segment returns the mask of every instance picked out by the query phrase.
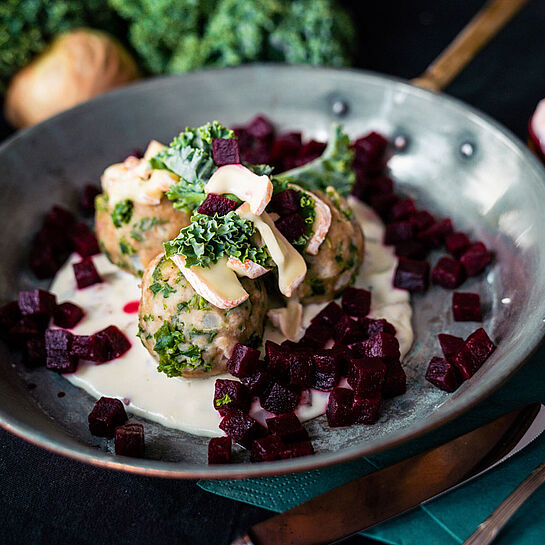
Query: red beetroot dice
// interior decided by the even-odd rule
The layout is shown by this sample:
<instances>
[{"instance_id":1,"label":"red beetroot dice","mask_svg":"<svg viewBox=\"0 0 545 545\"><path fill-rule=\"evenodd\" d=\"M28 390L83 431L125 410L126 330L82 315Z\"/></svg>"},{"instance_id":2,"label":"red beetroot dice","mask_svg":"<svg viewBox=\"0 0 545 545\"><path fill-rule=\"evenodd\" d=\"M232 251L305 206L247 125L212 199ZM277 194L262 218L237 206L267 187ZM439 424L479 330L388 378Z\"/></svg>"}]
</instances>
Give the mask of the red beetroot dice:
<instances>
[{"instance_id":1,"label":"red beetroot dice","mask_svg":"<svg viewBox=\"0 0 545 545\"><path fill-rule=\"evenodd\" d=\"M85 336L75 335L72 344L71 354L79 358L95 362L104 362L108 361L110 353L108 340L103 336L99 336L95 335Z\"/></svg>"},{"instance_id":2,"label":"red beetroot dice","mask_svg":"<svg viewBox=\"0 0 545 545\"><path fill-rule=\"evenodd\" d=\"M330 393L326 410L326 416L330 427L350 426L354 421L353 407L354 393L352 390L345 388L336 388Z\"/></svg>"},{"instance_id":3,"label":"red beetroot dice","mask_svg":"<svg viewBox=\"0 0 545 545\"><path fill-rule=\"evenodd\" d=\"M387 176L380 176L376 177L368 178L369 190L369 194L382 195L389 195L393 194L395 185L393 179ZM400 198L397 198L396 202L399 202Z\"/></svg>"},{"instance_id":4,"label":"red beetroot dice","mask_svg":"<svg viewBox=\"0 0 545 545\"><path fill-rule=\"evenodd\" d=\"M237 201L230 199L214 193L209 193L203 203L198 207L197 212L203 214L210 216L218 215L219 216L223 216L235 209L238 205Z\"/></svg>"},{"instance_id":5,"label":"red beetroot dice","mask_svg":"<svg viewBox=\"0 0 545 545\"><path fill-rule=\"evenodd\" d=\"M281 438L284 443L291 443L309 440L308 433L295 414L292 412L266 419L266 423L270 434L276 435Z\"/></svg>"},{"instance_id":6,"label":"red beetroot dice","mask_svg":"<svg viewBox=\"0 0 545 545\"><path fill-rule=\"evenodd\" d=\"M250 393L246 386L240 382L226 379L217 379L215 383L215 390L213 404L215 409L219 411L221 415L225 415L228 410L234 409L238 409L244 412L248 412L249 410L251 401L250 397Z\"/></svg>"},{"instance_id":7,"label":"red beetroot dice","mask_svg":"<svg viewBox=\"0 0 545 545\"><path fill-rule=\"evenodd\" d=\"M258 369L253 375L246 377L241 378L242 383L245 385L253 396L259 396L263 394L268 387L272 380L270 375L264 370Z\"/></svg>"},{"instance_id":8,"label":"red beetroot dice","mask_svg":"<svg viewBox=\"0 0 545 545\"><path fill-rule=\"evenodd\" d=\"M453 289L461 285L465 279L465 271L461 264L456 260L449 257L441 257L432 271L432 282L446 289Z\"/></svg>"},{"instance_id":9,"label":"red beetroot dice","mask_svg":"<svg viewBox=\"0 0 545 545\"><path fill-rule=\"evenodd\" d=\"M442 351L445 357L448 362L453 363L457 354L460 350L464 344L464 340L460 337L455 336L447 334L439 334L438 337Z\"/></svg>"},{"instance_id":10,"label":"red beetroot dice","mask_svg":"<svg viewBox=\"0 0 545 545\"><path fill-rule=\"evenodd\" d=\"M456 356L454 363L463 378L468 379L477 371L495 349L494 343L492 342L483 328L479 328L466 339L463 346Z\"/></svg>"},{"instance_id":11,"label":"red beetroot dice","mask_svg":"<svg viewBox=\"0 0 545 545\"><path fill-rule=\"evenodd\" d=\"M327 324L323 322L313 321L307 328L304 335L299 344L303 346L311 347L317 349L323 348L325 345L333 335L333 329Z\"/></svg>"},{"instance_id":12,"label":"red beetroot dice","mask_svg":"<svg viewBox=\"0 0 545 545\"><path fill-rule=\"evenodd\" d=\"M141 424L133 423L135 424L126 424L115 428L115 437L114 442L116 455L119 455L140 458L144 456L145 445L144 434L144 430Z\"/></svg>"},{"instance_id":13,"label":"red beetroot dice","mask_svg":"<svg viewBox=\"0 0 545 545\"><path fill-rule=\"evenodd\" d=\"M281 455L281 459L286 459L299 457L306 456L314 454L314 450L311 441L301 441L303 442L293 443L286 445Z\"/></svg>"},{"instance_id":14,"label":"red beetroot dice","mask_svg":"<svg viewBox=\"0 0 545 545\"><path fill-rule=\"evenodd\" d=\"M231 457L231 453L232 441L230 437L215 437L210 440L208 446L208 465L222 464L226 464L230 463Z\"/></svg>"},{"instance_id":15,"label":"red beetroot dice","mask_svg":"<svg viewBox=\"0 0 545 545\"><path fill-rule=\"evenodd\" d=\"M363 318L358 321L367 338L373 337L380 332L387 333L391 335L396 335L396 330L394 326L389 322L385 319L377 319Z\"/></svg>"},{"instance_id":16,"label":"red beetroot dice","mask_svg":"<svg viewBox=\"0 0 545 545\"><path fill-rule=\"evenodd\" d=\"M407 379L406 374L400 362L398 361L394 361L389 363L382 390L382 397L385 399L395 397L404 394L407 389Z\"/></svg>"},{"instance_id":17,"label":"red beetroot dice","mask_svg":"<svg viewBox=\"0 0 545 545\"><path fill-rule=\"evenodd\" d=\"M291 386L284 385L278 382L273 382L271 388L260 397L261 406L266 410L276 415L294 411L298 404L301 396L300 391Z\"/></svg>"},{"instance_id":18,"label":"red beetroot dice","mask_svg":"<svg viewBox=\"0 0 545 545\"><path fill-rule=\"evenodd\" d=\"M445 359L438 357L433 357L430 362L425 376L426 380L438 388L447 392L453 392L461 385L462 381L456 367Z\"/></svg>"},{"instance_id":19,"label":"red beetroot dice","mask_svg":"<svg viewBox=\"0 0 545 545\"><path fill-rule=\"evenodd\" d=\"M308 388L312 385L314 378L314 363L311 352L304 350L299 350L291 353L289 361L289 383L298 388L304 389Z\"/></svg>"},{"instance_id":20,"label":"red beetroot dice","mask_svg":"<svg viewBox=\"0 0 545 545\"><path fill-rule=\"evenodd\" d=\"M387 148L388 142L385 137L374 131L358 139L354 142L355 162L362 167L364 167L367 172L376 172L381 170L384 165L384 156Z\"/></svg>"},{"instance_id":21,"label":"red beetroot dice","mask_svg":"<svg viewBox=\"0 0 545 545\"><path fill-rule=\"evenodd\" d=\"M436 248L442 245L446 237L453 232L453 227L450 218L446 218L437 222L426 229L418 233L417 238L431 248Z\"/></svg>"},{"instance_id":22,"label":"red beetroot dice","mask_svg":"<svg viewBox=\"0 0 545 545\"><path fill-rule=\"evenodd\" d=\"M456 232L449 235L445 238L445 244L448 252L452 255L457 258L471 245L470 241L468 237L465 233L461 232Z\"/></svg>"},{"instance_id":23,"label":"red beetroot dice","mask_svg":"<svg viewBox=\"0 0 545 545\"><path fill-rule=\"evenodd\" d=\"M482 321L482 313L479 295L474 293L460 292L453 292L453 301L452 305L454 320L457 321Z\"/></svg>"},{"instance_id":24,"label":"red beetroot dice","mask_svg":"<svg viewBox=\"0 0 545 545\"><path fill-rule=\"evenodd\" d=\"M77 223L72 229L70 235L70 239L76 252L82 257L89 257L100 253L99 246L95 235L85 223Z\"/></svg>"},{"instance_id":25,"label":"red beetroot dice","mask_svg":"<svg viewBox=\"0 0 545 545\"><path fill-rule=\"evenodd\" d=\"M51 245L42 245L36 241L32 247L29 260L29 267L38 279L44 279L53 277L60 268L68 252L64 252L60 255Z\"/></svg>"},{"instance_id":26,"label":"red beetroot dice","mask_svg":"<svg viewBox=\"0 0 545 545\"><path fill-rule=\"evenodd\" d=\"M384 381L386 373L386 366L380 358L370 358L352 359L350 362L348 378L348 383L354 390L357 394L364 395L376 393L381 391Z\"/></svg>"},{"instance_id":27,"label":"red beetroot dice","mask_svg":"<svg viewBox=\"0 0 545 545\"><path fill-rule=\"evenodd\" d=\"M333 350L323 350L313 355L314 367L314 375L312 387L318 390L325 391L329 391L336 387L340 379L343 355L339 350L331 349Z\"/></svg>"},{"instance_id":28,"label":"red beetroot dice","mask_svg":"<svg viewBox=\"0 0 545 545\"><path fill-rule=\"evenodd\" d=\"M35 337L42 336L48 325L49 318L39 315L34 315L30 316L26 316L20 319L14 326L10 328L7 335L7 339L10 345L21 346L25 344L28 339Z\"/></svg>"},{"instance_id":29,"label":"red beetroot dice","mask_svg":"<svg viewBox=\"0 0 545 545\"><path fill-rule=\"evenodd\" d=\"M306 233L307 225L302 217L299 213L295 213L288 216L283 216L274 223L278 229L289 242L294 242Z\"/></svg>"},{"instance_id":30,"label":"red beetroot dice","mask_svg":"<svg viewBox=\"0 0 545 545\"><path fill-rule=\"evenodd\" d=\"M413 223L417 232L422 231L426 229L435 223L435 217L426 210L421 210L423 211L418 211L413 214L410 219Z\"/></svg>"},{"instance_id":31,"label":"red beetroot dice","mask_svg":"<svg viewBox=\"0 0 545 545\"><path fill-rule=\"evenodd\" d=\"M384 240L384 245L394 245L398 243L414 239L414 226L412 222L408 221L400 221L387 224L385 229Z\"/></svg>"},{"instance_id":32,"label":"red beetroot dice","mask_svg":"<svg viewBox=\"0 0 545 545\"><path fill-rule=\"evenodd\" d=\"M81 262L72 264L78 289L82 289L89 286L103 282L91 258L85 258Z\"/></svg>"},{"instance_id":33,"label":"red beetroot dice","mask_svg":"<svg viewBox=\"0 0 545 545\"><path fill-rule=\"evenodd\" d=\"M337 323L334 330L334 338L337 343L346 345L363 340L364 336L357 322L348 316L344 315Z\"/></svg>"},{"instance_id":34,"label":"red beetroot dice","mask_svg":"<svg viewBox=\"0 0 545 545\"><path fill-rule=\"evenodd\" d=\"M112 325L94 334L94 337L100 341L104 340L104 343L107 348L107 361L110 361L121 356L131 348L131 343L121 331L117 327Z\"/></svg>"},{"instance_id":35,"label":"red beetroot dice","mask_svg":"<svg viewBox=\"0 0 545 545\"><path fill-rule=\"evenodd\" d=\"M36 336L28 339L25 344L24 359L26 366L33 368L46 365L46 356L45 338L42 336Z\"/></svg>"},{"instance_id":36,"label":"red beetroot dice","mask_svg":"<svg viewBox=\"0 0 545 545\"><path fill-rule=\"evenodd\" d=\"M232 164L239 164L240 162L238 143L236 139L212 138L212 154L215 165L220 166Z\"/></svg>"},{"instance_id":37,"label":"red beetroot dice","mask_svg":"<svg viewBox=\"0 0 545 545\"><path fill-rule=\"evenodd\" d=\"M254 440L251 447L251 451L250 460L253 462L264 462L277 460L281 459L285 446L280 437L273 435L267 435L267 436Z\"/></svg>"},{"instance_id":38,"label":"red beetroot dice","mask_svg":"<svg viewBox=\"0 0 545 545\"><path fill-rule=\"evenodd\" d=\"M248 134L253 138L260 141L269 141L273 139L274 133L274 127L270 120L263 115L257 115L246 125L245 129Z\"/></svg>"},{"instance_id":39,"label":"red beetroot dice","mask_svg":"<svg viewBox=\"0 0 545 545\"><path fill-rule=\"evenodd\" d=\"M22 315L17 301L12 301L0 307L0 334L4 337L7 331L17 324L22 317Z\"/></svg>"},{"instance_id":40,"label":"red beetroot dice","mask_svg":"<svg viewBox=\"0 0 545 545\"><path fill-rule=\"evenodd\" d=\"M400 358L399 343L396 337L390 334L384 332L380 332L369 339L358 344L360 351L363 351L363 355L368 358L381 358L386 364L391 361L398 361Z\"/></svg>"},{"instance_id":41,"label":"red beetroot dice","mask_svg":"<svg viewBox=\"0 0 545 545\"><path fill-rule=\"evenodd\" d=\"M466 272L467 276L472 277L478 274L491 262L492 258L485 245L481 242L477 242L469 247L460 257L460 262L463 266Z\"/></svg>"},{"instance_id":42,"label":"red beetroot dice","mask_svg":"<svg viewBox=\"0 0 545 545\"><path fill-rule=\"evenodd\" d=\"M381 400L381 396L380 392L375 392L377 393L363 395L355 394L354 399L353 407L354 423L359 424L374 424L378 419Z\"/></svg>"},{"instance_id":43,"label":"red beetroot dice","mask_svg":"<svg viewBox=\"0 0 545 545\"><path fill-rule=\"evenodd\" d=\"M266 340L265 347L267 358L267 370L272 376L282 381L287 381L289 378L290 352L276 343Z\"/></svg>"},{"instance_id":44,"label":"red beetroot dice","mask_svg":"<svg viewBox=\"0 0 545 545\"><path fill-rule=\"evenodd\" d=\"M413 199L403 199L396 203L392 208L390 212L390 220L393 222L409 219L412 215L416 213L416 208Z\"/></svg>"},{"instance_id":45,"label":"red beetroot dice","mask_svg":"<svg viewBox=\"0 0 545 545\"><path fill-rule=\"evenodd\" d=\"M127 420L127 415L122 402L118 399L105 397L101 397L95 404L91 412L88 417L89 428L92 435L102 437L113 438L117 427L123 425Z\"/></svg>"},{"instance_id":46,"label":"red beetroot dice","mask_svg":"<svg viewBox=\"0 0 545 545\"><path fill-rule=\"evenodd\" d=\"M342 303L342 308L349 316L364 317L369 313L371 302L371 292L367 290L349 287L343 292Z\"/></svg>"},{"instance_id":47,"label":"red beetroot dice","mask_svg":"<svg viewBox=\"0 0 545 545\"><path fill-rule=\"evenodd\" d=\"M237 343L234 348L230 358L227 363L227 371L237 377L248 377L254 374L257 370L259 362L260 353L257 349Z\"/></svg>"},{"instance_id":48,"label":"red beetroot dice","mask_svg":"<svg viewBox=\"0 0 545 545\"><path fill-rule=\"evenodd\" d=\"M52 317L56 306L56 299L55 295L40 289L35 289L35 290L19 292L18 299L19 308L23 316L30 315L43 315L48 317Z\"/></svg>"},{"instance_id":49,"label":"red beetroot dice","mask_svg":"<svg viewBox=\"0 0 545 545\"><path fill-rule=\"evenodd\" d=\"M312 318L311 322L312 324L317 323L326 325L332 327L340 320L343 315L343 311L339 305L335 302L331 302L316 315Z\"/></svg>"},{"instance_id":50,"label":"red beetroot dice","mask_svg":"<svg viewBox=\"0 0 545 545\"><path fill-rule=\"evenodd\" d=\"M54 324L60 327L70 329L76 326L83 317L84 313L80 307L70 302L66 302L56 306L53 317L54 317Z\"/></svg>"},{"instance_id":51,"label":"red beetroot dice","mask_svg":"<svg viewBox=\"0 0 545 545\"><path fill-rule=\"evenodd\" d=\"M78 358L72 355L71 351L73 340L73 335L68 331L60 329L48 329L45 334L46 360L46 367L60 373L67 373L74 372L76 369Z\"/></svg>"},{"instance_id":52,"label":"red beetroot dice","mask_svg":"<svg viewBox=\"0 0 545 545\"><path fill-rule=\"evenodd\" d=\"M378 215L384 220L388 217L391 209L396 203L400 200L398 196L394 194L372 194L369 199L369 204Z\"/></svg>"},{"instance_id":53,"label":"red beetroot dice","mask_svg":"<svg viewBox=\"0 0 545 545\"><path fill-rule=\"evenodd\" d=\"M301 132L289 132L278 135L274 141L271 150L271 162L276 165L283 165L284 160L288 157L293 157L297 155L302 143L302 137Z\"/></svg>"},{"instance_id":54,"label":"red beetroot dice","mask_svg":"<svg viewBox=\"0 0 545 545\"><path fill-rule=\"evenodd\" d=\"M394 287L407 290L411 292L418 292L422 293L428 290L430 269L429 263L425 261L419 261L406 258L399 258L398 265L396 269L393 283Z\"/></svg>"},{"instance_id":55,"label":"red beetroot dice","mask_svg":"<svg viewBox=\"0 0 545 545\"><path fill-rule=\"evenodd\" d=\"M429 251L427 247L421 242L417 240L409 240L405 241L399 242L395 245L395 252L396 256L400 257L404 257L416 260L425 260L427 256Z\"/></svg>"},{"instance_id":56,"label":"red beetroot dice","mask_svg":"<svg viewBox=\"0 0 545 545\"><path fill-rule=\"evenodd\" d=\"M266 431L264 427L260 425L257 421L245 413L239 410L233 409L223 418L219 425L222 430L237 443L247 449L251 448L252 442L256 439L265 435Z\"/></svg>"},{"instance_id":57,"label":"red beetroot dice","mask_svg":"<svg viewBox=\"0 0 545 545\"><path fill-rule=\"evenodd\" d=\"M300 210L300 202L301 198L295 190L291 189L282 191L273 196L268 206L269 206L271 211L276 213L281 217L290 215L296 213Z\"/></svg>"},{"instance_id":58,"label":"red beetroot dice","mask_svg":"<svg viewBox=\"0 0 545 545\"><path fill-rule=\"evenodd\" d=\"M56 227L60 229L64 230L68 228L74 224L76 220L74 214L68 210L58 205L54 205L50 211L44 219L43 224L52 227Z\"/></svg>"},{"instance_id":59,"label":"red beetroot dice","mask_svg":"<svg viewBox=\"0 0 545 545\"><path fill-rule=\"evenodd\" d=\"M83 189L79 202L79 206L80 210L86 214L92 214L95 209L95 200L98 195L101 194L101 189L98 185L90 184L86 184Z\"/></svg>"}]
</instances>

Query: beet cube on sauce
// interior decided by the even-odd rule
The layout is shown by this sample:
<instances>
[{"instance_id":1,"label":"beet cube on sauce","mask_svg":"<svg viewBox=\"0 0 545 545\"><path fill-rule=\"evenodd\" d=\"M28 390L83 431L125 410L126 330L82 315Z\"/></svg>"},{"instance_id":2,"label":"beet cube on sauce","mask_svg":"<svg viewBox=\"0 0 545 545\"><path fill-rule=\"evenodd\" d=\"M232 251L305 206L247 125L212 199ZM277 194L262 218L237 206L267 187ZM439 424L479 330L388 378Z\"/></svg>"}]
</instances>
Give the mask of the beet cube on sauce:
<instances>
[{"instance_id":1,"label":"beet cube on sauce","mask_svg":"<svg viewBox=\"0 0 545 545\"><path fill-rule=\"evenodd\" d=\"M253 396L259 396L265 392L271 381L271 376L264 370L258 369L254 374L247 377L242 377L241 380L242 382L248 389Z\"/></svg>"},{"instance_id":2,"label":"beet cube on sauce","mask_svg":"<svg viewBox=\"0 0 545 545\"><path fill-rule=\"evenodd\" d=\"M49 317L52 317L56 307L56 299L55 295L40 289L35 289L35 290L19 292L18 299L18 303L20 311L23 316L32 315L41 315Z\"/></svg>"},{"instance_id":3,"label":"beet cube on sauce","mask_svg":"<svg viewBox=\"0 0 545 545\"><path fill-rule=\"evenodd\" d=\"M234 409L229 411L219 424L220 429L222 430L237 443L247 449L250 449L253 441L259 437L266 435L266 429L254 419L245 413L237 409Z\"/></svg>"},{"instance_id":4,"label":"beet cube on sauce","mask_svg":"<svg viewBox=\"0 0 545 545\"><path fill-rule=\"evenodd\" d=\"M227 363L227 371L233 375L239 377L247 377L253 375L257 370L260 354L259 350L237 343L234 348L230 358Z\"/></svg>"},{"instance_id":5,"label":"beet cube on sauce","mask_svg":"<svg viewBox=\"0 0 545 545\"><path fill-rule=\"evenodd\" d=\"M115 428L115 437L114 442L116 455L120 455L140 458L144 456L145 445L144 436L144 430L141 424L133 423L135 424L126 424Z\"/></svg>"},{"instance_id":6,"label":"beet cube on sauce","mask_svg":"<svg viewBox=\"0 0 545 545\"><path fill-rule=\"evenodd\" d=\"M74 250L83 258L89 257L100 253L100 249L95 235L85 223L82 222L75 225L71 230L70 237Z\"/></svg>"},{"instance_id":7,"label":"beet cube on sauce","mask_svg":"<svg viewBox=\"0 0 545 545\"><path fill-rule=\"evenodd\" d=\"M261 405L264 409L276 415L291 412L297 407L301 396L300 391L293 387L284 385L278 382L273 382L271 388L260 397Z\"/></svg>"},{"instance_id":8,"label":"beet cube on sauce","mask_svg":"<svg viewBox=\"0 0 545 545\"><path fill-rule=\"evenodd\" d=\"M73 340L73 335L68 331L61 329L48 329L45 334L46 360L46 367L59 373L70 373L75 371L78 363L78 358L72 355L71 351Z\"/></svg>"},{"instance_id":9,"label":"beet cube on sauce","mask_svg":"<svg viewBox=\"0 0 545 545\"><path fill-rule=\"evenodd\" d=\"M226 464L230 463L231 457L231 453L232 441L230 437L215 437L210 439L208 446L208 465L222 464Z\"/></svg>"},{"instance_id":10,"label":"beet cube on sauce","mask_svg":"<svg viewBox=\"0 0 545 545\"><path fill-rule=\"evenodd\" d=\"M117 327L112 325L98 332L93 335L99 342L103 342L107 350L106 354L107 358L105 361L110 361L121 356L131 348L131 343L121 331Z\"/></svg>"},{"instance_id":11,"label":"beet cube on sauce","mask_svg":"<svg viewBox=\"0 0 545 545\"><path fill-rule=\"evenodd\" d=\"M393 283L394 287L407 290L411 292L424 292L428 290L429 280L430 265L425 261L419 261L406 258L400 258L396 269Z\"/></svg>"},{"instance_id":12,"label":"beet cube on sauce","mask_svg":"<svg viewBox=\"0 0 545 545\"><path fill-rule=\"evenodd\" d=\"M371 302L371 292L367 290L349 287L344 292L342 298L342 305L343 309L349 316L364 317L369 313Z\"/></svg>"},{"instance_id":13,"label":"beet cube on sauce","mask_svg":"<svg viewBox=\"0 0 545 545\"><path fill-rule=\"evenodd\" d=\"M100 282L101 284L102 280L91 258L84 258L81 262L72 264L78 289L82 289Z\"/></svg>"},{"instance_id":14,"label":"beet cube on sauce","mask_svg":"<svg viewBox=\"0 0 545 545\"><path fill-rule=\"evenodd\" d=\"M357 322L345 314L337 323L334 330L334 337L336 342L345 345L363 340L363 333Z\"/></svg>"},{"instance_id":15,"label":"beet cube on sauce","mask_svg":"<svg viewBox=\"0 0 545 545\"><path fill-rule=\"evenodd\" d=\"M233 210L238 206L238 202L236 201L214 193L209 193L206 198L197 209L198 213L210 216L218 215L219 216L223 216Z\"/></svg>"},{"instance_id":16,"label":"beet cube on sauce","mask_svg":"<svg viewBox=\"0 0 545 545\"><path fill-rule=\"evenodd\" d=\"M452 302L453 315L455 321L475 321L479 322L482 321L482 312L480 300L480 296L478 294L465 292L454 292Z\"/></svg>"},{"instance_id":17,"label":"beet cube on sauce","mask_svg":"<svg viewBox=\"0 0 545 545\"><path fill-rule=\"evenodd\" d=\"M250 407L251 400L250 397L250 393L246 386L240 382L226 379L217 379L215 383L215 391L213 403L216 410L218 410L223 416L228 411L232 409L238 409L244 412L248 412Z\"/></svg>"},{"instance_id":18,"label":"beet cube on sauce","mask_svg":"<svg viewBox=\"0 0 545 545\"><path fill-rule=\"evenodd\" d=\"M78 306L70 302L66 302L59 305L57 305L54 311L54 324L60 327L68 329L74 328L84 316L83 310Z\"/></svg>"},{"instance_id":19,"label":"beet cube on sauce","mask_svg":"<svg viewBox=\"0 0 545 545\"><path fill-rule=\"evenodd\" d=\"M331 302L323 309L316 315L311 319L311 324L318 323L324 324L328 326L332 327L340 320L343 315L343 310L335 301Z\"/></svg>"},{"instance_id":20,"label":"beet cube on sauce","mask_svg":"<svg viewBox=\"0 0 545 545\"><path fill-rule=\"evenodd\" d=\"M117 427L123 425L127 420L127 415L122 402L118 399L105 397L101 397L95 404L91 412L88 417L89 427L91 434L102 437L113 438Z\"/></svg>"},{"instance_id":21,"label":"beet cube on sauce","mask_svg":"<svg viewBox=\"0 0 545 545\"><path fill-rule=\"evenodd\" d=\"M215 165L220 166L232 164L240 164L240 159L238 143L236 139L212 138L212 154Z\"/></svg>"},{"instance_id":22,"label":"beet cube on sauce","mask_svg":"<svg viewBox=\"0 0 545 545\"><path fill-rule=\"evenodd\" d=\"M452 289L456 288L462 284L466 278L465 271L461 264L457 261L449 257L441 257L433 269L432 274L432 282L446 289Z\"/></svg>"},{"instance_id":23,"label":"beet cube on sauce","mask_svg":"<svg viewBox=\"0 0 545 545\"><path fill-rule=\"evenodd\" d=\"M343 357L341 352L337 350L324 350L317 353L313 354L314 368L314 377L312 387L318 390L325 391L331 391L338 383L340 378L342 361Z\"/></svg>"},{"instance_id":24,"label":"beet cube on sauce","mask_svg":"<svg viewBox=\"0 0 545 545\"><path fill-rule=\"evenodd\" d=\"M308 388L312 385L314 377L314 361L310 351L295 351L291 353L289 361L289 383L297 388L305 389Z\"/></svg>"},{"instance_id":25,"label":"beet cube on sauce","mask_svg":"<svg viewBox=\"0 0 545 545\"><path fill-rule=\"evenodd\" d=\"M395 336L381 331L377 334L369 339L360 344L364 354L368 358L381 358L386 364L390 361L398 361L400 358L399 342Z\"/></svg>"},{"instance_id":26,"label":"beet cube on sauce","mask_svg":"<svg viewBox=\"0 0 545 545\"><path fill-rule=\"evenodd\" d=\"M445 359L438 357L433 357L430 361L425 377L425 379L438 388L447 392L453 392L461 385L462 381L456 367Z\"/></svg>"}]
</instances>

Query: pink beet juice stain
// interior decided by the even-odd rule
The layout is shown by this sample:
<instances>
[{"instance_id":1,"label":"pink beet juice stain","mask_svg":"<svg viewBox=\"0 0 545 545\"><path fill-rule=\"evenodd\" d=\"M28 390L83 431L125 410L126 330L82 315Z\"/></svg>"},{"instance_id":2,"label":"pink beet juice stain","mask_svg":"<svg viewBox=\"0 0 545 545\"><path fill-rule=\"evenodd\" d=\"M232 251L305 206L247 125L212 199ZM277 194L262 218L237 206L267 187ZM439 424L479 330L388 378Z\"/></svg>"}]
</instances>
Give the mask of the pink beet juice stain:
<instances>
[{"instance_id":1,"label":"pink beet juice stain","mask_svg":"<svg viewBox=\"0 0 545 545\"><path fill-rule=\"evenodd\" d=\"M123 310L125 313L129 314L133 314L138 312L139 306L139 302L137 299L136 301L132 301L124 305Z\"/></svg>"}]
</instances>

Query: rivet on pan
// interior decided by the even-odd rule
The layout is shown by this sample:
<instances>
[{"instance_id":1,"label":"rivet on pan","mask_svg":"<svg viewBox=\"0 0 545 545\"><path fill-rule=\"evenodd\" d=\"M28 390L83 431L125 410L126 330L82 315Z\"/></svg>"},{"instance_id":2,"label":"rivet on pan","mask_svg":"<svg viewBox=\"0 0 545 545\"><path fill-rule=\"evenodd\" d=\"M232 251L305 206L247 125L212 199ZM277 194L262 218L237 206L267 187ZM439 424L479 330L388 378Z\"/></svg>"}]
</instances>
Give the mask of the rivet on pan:
<instances>
[{"instance_id":1,"label":"rivet on pan","mask_svg":"<svg viewBox=\"0 0 545 545\"><path fill-rule=\"evenodd\" d=\"M475 151L475 147L474 143L467 141L460 146L460 151L461 155L465 158L469 158L472 157Z\"/></svg>"},{"instance_id":2,"label":"rivet on pan","mask_svg":"<svg viewBox=\"0 0 545 545\"><path fill-rule=\"evenodd\" d=\"M334 98L331 104L331 109L333 114L337 116L343 116L347 114L349 109L348 103L346 101L339 98Z\"/></svg>"},{"instance_id":3,"label":"rivet on pan","mask_svg":"<svg viewBox=\"0 0 545 545\"><path fill-rule=\"evenodd\" d=\"M409 139L406 135L402 134L397 134L394 138L393 142L394 146L397 151L403 151L408 147L409 143Z\"/></svg>"}]
</instances>

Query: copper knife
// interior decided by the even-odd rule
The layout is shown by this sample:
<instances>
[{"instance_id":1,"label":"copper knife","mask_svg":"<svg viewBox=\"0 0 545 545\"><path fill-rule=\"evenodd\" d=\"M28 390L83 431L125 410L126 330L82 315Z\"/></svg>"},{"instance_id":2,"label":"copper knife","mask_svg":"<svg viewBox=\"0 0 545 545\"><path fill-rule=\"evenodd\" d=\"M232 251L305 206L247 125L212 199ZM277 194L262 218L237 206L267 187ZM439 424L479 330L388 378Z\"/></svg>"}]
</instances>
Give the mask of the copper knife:
<instances>
[{"instance_id":1,"label":"copper knife","mask_svg":"<svg viewBox=\"0 0 545 545\"><path fill-rule=\"evenodd\" d=\"M336 542L407 511L482 474L519 451L541 434L545 427L545 406L533 403L510 412L489 423L439 446L340 486L280 514L255 525L243 536L234 541L231 545L326 545Z\"/></svg>"}]
</instances>

